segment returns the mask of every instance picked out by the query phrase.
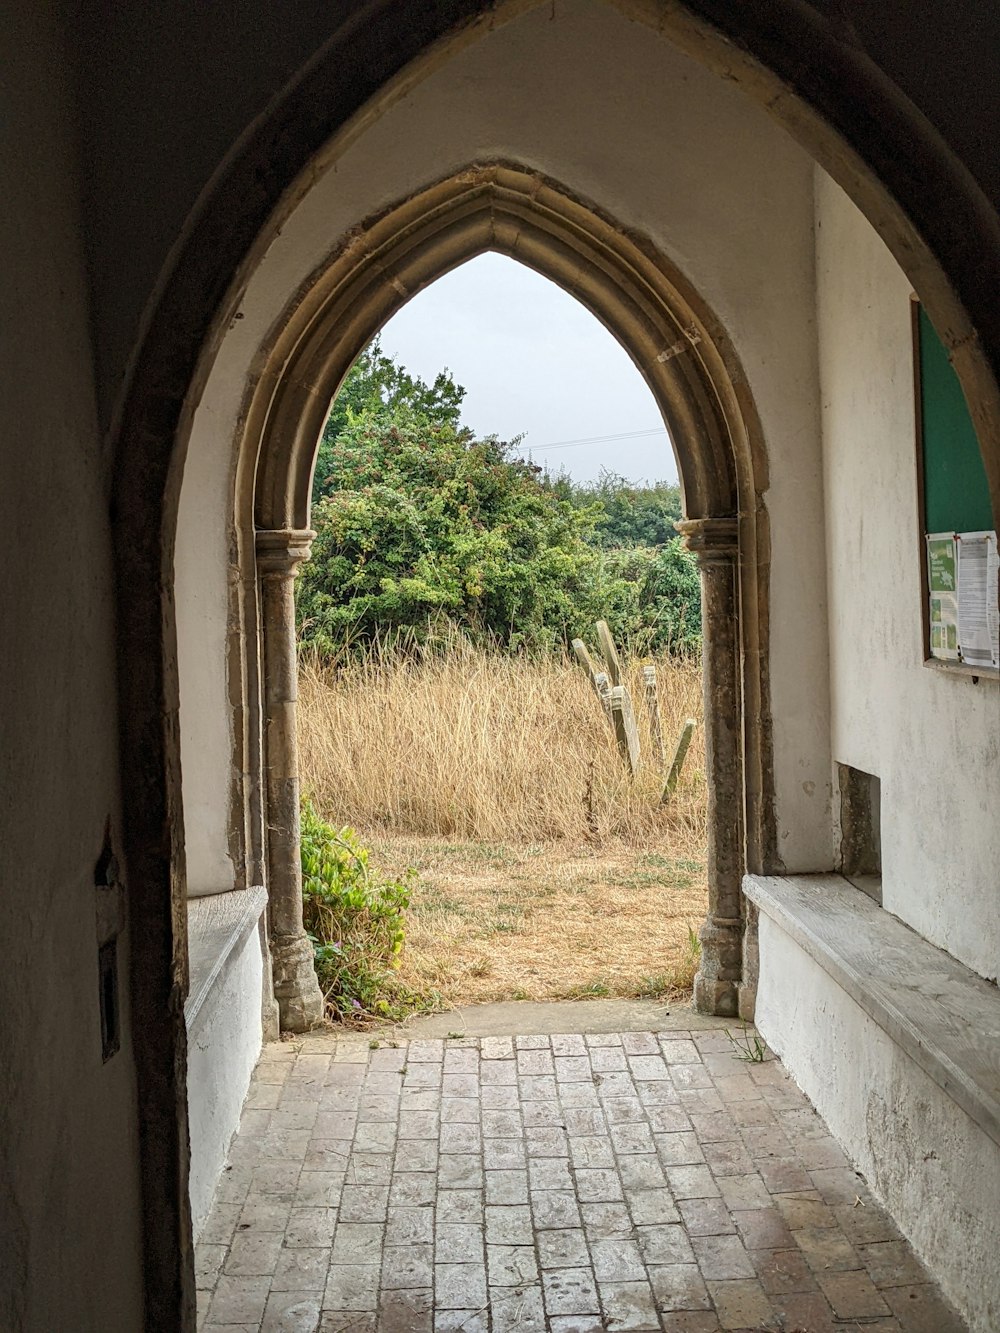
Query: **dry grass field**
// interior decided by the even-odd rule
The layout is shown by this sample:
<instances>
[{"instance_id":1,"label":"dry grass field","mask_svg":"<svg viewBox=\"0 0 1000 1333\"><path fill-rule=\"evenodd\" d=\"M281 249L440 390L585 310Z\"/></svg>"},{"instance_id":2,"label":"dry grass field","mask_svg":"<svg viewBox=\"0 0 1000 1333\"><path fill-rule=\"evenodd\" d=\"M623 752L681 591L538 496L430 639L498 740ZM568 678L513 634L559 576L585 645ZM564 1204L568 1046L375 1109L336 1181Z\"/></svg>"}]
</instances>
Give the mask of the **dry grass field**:
<instances>
[{"instance_id":1,"label":"dry grass field","mask_svg":"<svg viewBox=\"0 0 1000 1333\"><path fill-rule=\"evenodd\" d=\"M664 767L653 756L638 661L625 669L639 721L644 764L636 780L627 776L599 702L579 665L557 657L529 658L479 651L461 643L421 659L360 659L325 668L303 664L299 701L301 763L305 787L326 819L355 827L372 849L372 864L390 873L418 869L400 977L416 989L437 990L447 1004L494 1000L675 994L689 986L695 960L690 936L705 914L705 790L700 725L678 788L666 806L659 802ZM698 665L667 659L658 662L659 702L668 758L686 717L702 717Z\"/></svg>"}]
</instances>

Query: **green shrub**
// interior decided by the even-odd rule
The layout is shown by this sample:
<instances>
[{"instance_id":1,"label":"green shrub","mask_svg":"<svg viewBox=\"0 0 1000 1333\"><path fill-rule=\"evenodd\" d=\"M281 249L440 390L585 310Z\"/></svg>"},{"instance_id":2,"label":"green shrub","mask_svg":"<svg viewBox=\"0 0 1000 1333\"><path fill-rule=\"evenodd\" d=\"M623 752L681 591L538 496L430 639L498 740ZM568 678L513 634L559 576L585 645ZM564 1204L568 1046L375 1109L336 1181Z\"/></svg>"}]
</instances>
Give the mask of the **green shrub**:
<instances>
[{"instance_id":1,"label":"green shrub","mask_svg":"<svg viewBox=\"0 0 1000 1333\"><path fill-rule=\"evenodd\" d=\"M411 894L410 883L416 872L409 870L401 881L383 877L370 869L368 852L351 828L336 829L317 814L309 799L303 799L301 813L301 853L305 928L313 945L317 976L332 1015L342 1018L399 1018L415 1009L428 1007L428 1000L403 985L393 973L404 941L404 920Z\"/></svg>"},{"instance_id":2,"label":"green shrub","mask_svg":"<svg viewBox=\"0 0 1000 1333\"><path fill-rule=\"evenodd\" d=\"M544 474L543 484L578 508L597 512L594 543L608 549L663 546L676 537L675 521L682 518L680 486L664 481L637 483L607 469L602 469L597 482L576 482L564 472Z\"/></svg>"},{"instance_id":3,"label":"green shrub","mask_svg":"<svg viewBox=\"0 0 1000 1333\"><path fill-rule=\"evenodd\" d=\"M531 652L566 648L573 637L588 637L597 618L605 619L625 652L692 652L700 646L700 591L696 559L684 550L673 525L681 512L680 488L663 482L641 486L606 470L594 484L574 483L566 474L549 475L521 456L521 440L478 439L460 423L464 390L445 370L429 385L383 354L377 340L359 358L333 404L319 448L314 478L312 524L316 531L311 557L297 582L297 617L301 642L321 657L336 658L346 646L363 652L373 645L422 645L451 627L477 644Z\"/></svg>"},{"instance_id":4,"label":"green shrub","mask_svg":"<svg viewBox=\"0 0 1000 1333\"><path fill-rule=\"evenodd\" d=\"M401 631L421 639L428 624L447 619L478 642L498 642L509 648L550 647L583 632L604 610L600 554L586 540L595 517L542 487L533 466L515 457L515 446L491 438L479 440L449 424L436 425L399 409L392 418L383 410L368 411L349 421L327 452L328 492L311 509L317 535L297 587L298 620L303 641L322 653L334 653L346 640L362 645Z\"/></svg>"}]
</instances>

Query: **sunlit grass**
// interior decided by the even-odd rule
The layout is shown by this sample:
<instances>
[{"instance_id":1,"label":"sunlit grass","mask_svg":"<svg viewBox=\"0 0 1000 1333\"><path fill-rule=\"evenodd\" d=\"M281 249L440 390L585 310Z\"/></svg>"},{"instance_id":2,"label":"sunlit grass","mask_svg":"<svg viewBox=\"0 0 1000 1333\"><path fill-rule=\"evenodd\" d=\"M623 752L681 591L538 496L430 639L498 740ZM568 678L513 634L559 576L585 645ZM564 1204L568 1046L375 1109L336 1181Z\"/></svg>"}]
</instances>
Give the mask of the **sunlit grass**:
<instances>
[{"instance_id":1,"label":"sunlit grass","mask_svg":"<svg viewBox=\"0 0 1000 1333\"><path fill-rule=\"evenodd\" d=\"M578 665L555 657L521 659L462 647L425 659L354 659L323 668L307 663L301 674L299 708L303 782L326 817L358 828L377 865L390 875L417 868L399 976L414 989L437 990L447 1002L628 996L663 999L689 989L695 965L691 932L704 918L706 799L700 726L676 794L665 807L659 799L664 767L652 759L638 662L629 667L646 762L635 782L626 775L603 711ZM700 682L695 663L658 662L662 723L668 751L687 716L700 718Z\"/></svg>"}]
</instances>

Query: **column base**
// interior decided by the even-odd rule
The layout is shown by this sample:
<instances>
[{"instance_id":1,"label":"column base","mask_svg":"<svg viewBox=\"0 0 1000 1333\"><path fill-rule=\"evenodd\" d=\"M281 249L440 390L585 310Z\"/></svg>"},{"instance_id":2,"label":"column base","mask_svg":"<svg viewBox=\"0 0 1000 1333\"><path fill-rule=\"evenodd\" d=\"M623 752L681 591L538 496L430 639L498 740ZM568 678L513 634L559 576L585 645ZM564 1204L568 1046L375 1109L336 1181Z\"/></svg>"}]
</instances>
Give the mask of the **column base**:
<instances>
[{"instance_id":1,"label":"column base","mask_svg":"<svg viewBox=\"0 0 1000 1333\"><path fill-rule=\"evenodd\" d=\"M279 1040L280 1034L280 1012L277 1002L272 998L268 998L262 1005L262 1037L265 1044Z\"/></svg>"},{"instance_id":2,"label":"column base","mask_svg":"<svg viewBox=\"0 0 1000 1333\"><path fill-rule=\"evenodd\" d=\"M743 923L741 918L724 918L708 916L699 933L701 944L701 963L694 981L693 1007L697 1013L726 1017L737 1017L739 1010L739 991L742 972L742 943Z\"/></svg>"},{"instance_id":3,"label":"column base","mask_svg":"<svg viewBox=\"0 0 1000 1333\"><path fill-rule=\"evenodd\" d=\"M263 979L261 1013L263 1042L267 1043L277 1041L280 1035L280 1019L278 1006L274 996L273 985L273 971L268 934L267 917L266 913L262 916L259 926L259 931L263 963Z\"/></svg>"},{"instance_id":4,"label":"column base","mask_svg":"<svg viewBox=\"0 0 1000 1333\"><path fill-rule=\"evenodd\" d=\"M742 979L739 989L739 1016L745 1023L752 1023L755 1018L755 1010L759 971L758 924L758 909L744 898L746 917L742 945Z\"/></svg>"},{"instance_id":5,"label":"column base","mask_svg":"<svg viewBox=\"0 0 1000 1333\"><path fill-rule=\"evenodd\" d=\"M757 986L742 982L738 989L738 1017L745 1023L749 1024L755 1022L755 1011L757 991Z\"/></svg>"},{"instance_id":6,"label":"column base","mask_svg":"<svg viewBox=\"0 0 1000 1333\"><path fill-rule=\"evenodd\" d=\"M312 946L307 937L303 934L298 936L272 938L271 947L274 997L277 1002L281 1032L307 1032L324 1018L324 1001L315 972Z\"/></svg>"}]
</instances>

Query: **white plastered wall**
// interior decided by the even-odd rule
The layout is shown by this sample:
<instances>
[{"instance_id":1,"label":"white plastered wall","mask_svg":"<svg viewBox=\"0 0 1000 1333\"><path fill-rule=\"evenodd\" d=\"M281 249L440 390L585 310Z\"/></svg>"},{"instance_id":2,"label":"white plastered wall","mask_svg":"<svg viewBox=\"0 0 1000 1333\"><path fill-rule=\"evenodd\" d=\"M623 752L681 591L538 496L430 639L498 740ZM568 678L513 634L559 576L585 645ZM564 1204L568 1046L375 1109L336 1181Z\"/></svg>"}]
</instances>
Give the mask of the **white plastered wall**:
<instances>
[{"instance_id":1,"label":"white plastered wall","mask_svg":"<svg viewBox=\"0 0 1000 1333\"><path fill-rule=\"evenodd\" d=\"M230 600L228 541L231 488L205 452L194 450L187 459L182 481L175 549L175 604L178 612L177 647L180 694L180 732L187 888L190 897L209 895L233 889L239 880L230 853L234 786L240 779L235 759L234 714L230 706L227 665Z\"/></svg>"},{"instance_id":2,"label":"white plastered wall","mask_svg":"<svg viewBox=\"0 0 1000 1333\"><path fill-rule=\"evenodd\" d=\"M544 172L654 242L680 268L723 322L743 363L762 422L769 456L771 687L779 855L789 869L829 869L829 739L823 525L815 328L811 161L749 101L656 36L595 0L569 0L552 11L540 8L483 37L436 70L324 166L247 283L240 310L211 367L194 419L188 466L198 468L199 496L221 520L229 500L237 424L251 365L288 300L352 227L368 215L473 162L502 157ZM222 693L224 657L219 648L225 576L218 534L191 533L203 608L217 623L182 647L182 726L186 737L196 733L183 716L195 672L215 699ZM199 816L185 801L186 825ZM178 602L181 635L188 609Z\"/></svg>"},{"instance_id":3,"label":"white plastered wall","mask_svg":"<svg viewBox=\"0 0 1000 1333\"><path fill-rule=\"evenodd\" d=\"M194 1239L200 1239L240 1116L253 1068L260 1052L262 1036L260 996L263 982L263 962L259 930L251 930L189 1034L188 1075L191 1156L189 1191Z\"/></svg>"},{"instance_id":4,"label":"white plastered wall","mask_svg":"<svg viewBox=\"0 0 1000 1333\"><path fill-rule=\"evenodd\" d=\"M995 979L1000 969L1000 920L997 871L1000 855L1000 683L945 676L923 666L910 284L872 228L838 187L820 171L815 173L819 337L823 414L832 717L832 759L880 777L883 906L982 975Z\"/></svg>"},{"instance_id":5,"label":"white plastered wall","mask_svg":"<svg viewBox=\"0 0 1000 1333\"><path fill-rule=\"evenodd\" d=\"M761 976L757 999L756 1023L793 1077L824 1117L831 1130L945 1292L968 1321L971 1333L995 1333L1000 1324L1000 1267L995 1260L1000 1244L1000 1149L884 1032L838 984L773 921L761 914L759 935Z\"/></svg>"},{"instance_id":6,"label":"white plastered wall","mask_svg":"<svg viewBox=\"0 0 1000 1333\"><path fill-rule=\"evenodd\" d=\"M143 1321L139 1131L130 1001L128 926L118 937L118 998L121 1008L121 1047L102 1060L95 869L108 825L120 856L121 842L114 575L109 508L111 462L97 423L72 108L72 79L63 43L64 7L39 0L6 8L0 30L0 173L5 189L0 225L0 710L0 1329L29 1333L139 1329Z\"/></svg>"}]
</instances>

